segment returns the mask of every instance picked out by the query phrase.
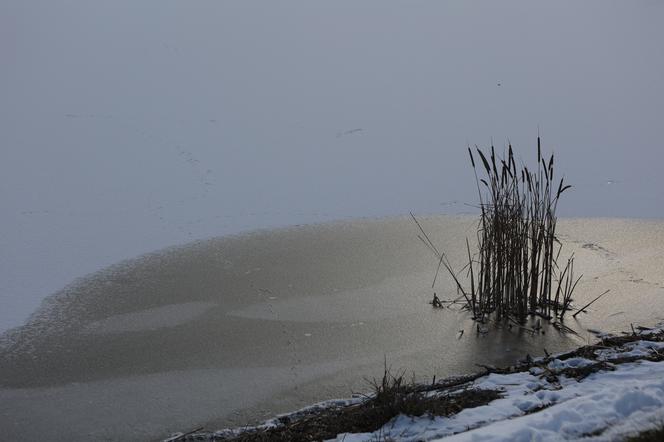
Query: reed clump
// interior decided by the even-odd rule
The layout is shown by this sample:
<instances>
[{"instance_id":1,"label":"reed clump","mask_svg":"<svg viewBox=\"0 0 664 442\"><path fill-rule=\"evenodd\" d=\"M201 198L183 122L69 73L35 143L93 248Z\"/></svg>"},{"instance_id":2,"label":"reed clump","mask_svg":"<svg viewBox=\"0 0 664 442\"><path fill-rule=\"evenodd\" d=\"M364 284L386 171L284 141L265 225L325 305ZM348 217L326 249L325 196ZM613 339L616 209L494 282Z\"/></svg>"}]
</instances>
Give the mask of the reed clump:
<instances>
[{"instance_id":1,"label":"reed clump","mask_svg":"<svg viewBox=\"0 0 664 442\"><path fill-rule=\"evenodd\" d=\"M467 148L475 177L479 199L480 218L477 229L477 249L471 253L470 242L466 239L468 261L464 268L467 278L466 287L461 283L459 274L454 271L446 255L437 249L417 220L413 217L422 234L420 238L437 257L438 263L434 284L441 268L445 268L456 284L461 300L477 320L483 321L490 315L525 322L528 315L536 314L548 319L556 317L562 320L571 307L572 295L580 279L574 273L574 256L569 257L560 267L558 263L562 246L556 235L557 207L563 193L571 187L561 178L557 182L553 153L548 159L542 156L540 136L537 140L537 167L530 168L523 164L517 165L511 144L503 157L498 157L493 146L486 150Z\"/></svg>"}]
</instances>

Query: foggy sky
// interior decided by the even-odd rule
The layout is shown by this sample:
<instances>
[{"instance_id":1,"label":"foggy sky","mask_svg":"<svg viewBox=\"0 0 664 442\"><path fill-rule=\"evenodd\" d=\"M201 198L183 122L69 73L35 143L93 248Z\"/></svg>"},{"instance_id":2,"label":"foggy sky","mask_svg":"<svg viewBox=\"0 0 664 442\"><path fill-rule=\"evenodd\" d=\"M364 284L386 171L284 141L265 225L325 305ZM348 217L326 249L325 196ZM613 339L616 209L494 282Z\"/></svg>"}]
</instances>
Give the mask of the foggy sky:
<instances>
[{"instance_id":1,"label":"foggy sky","mask_svg":"<svg viewBox=\"0 0 664 442\"><path fill-rule=\"evenodd\" d=\"M20 324L43 298L81 276L122 259L187 241L254 229L350 218L433 212L457 213L472 210L462 204L476 202L465 145L487 145L492 138L500 150L509 138L525 162L532 159L538 126L546 149L556 151L558 164L575 188L560 205L561 214L571 216L664 217L662 117L664 110L664 3L657 1L454 2L432 1L141 1L3 1L0 7L0 151L0 303L0 329Z\"/></svg>"}]
</instances>

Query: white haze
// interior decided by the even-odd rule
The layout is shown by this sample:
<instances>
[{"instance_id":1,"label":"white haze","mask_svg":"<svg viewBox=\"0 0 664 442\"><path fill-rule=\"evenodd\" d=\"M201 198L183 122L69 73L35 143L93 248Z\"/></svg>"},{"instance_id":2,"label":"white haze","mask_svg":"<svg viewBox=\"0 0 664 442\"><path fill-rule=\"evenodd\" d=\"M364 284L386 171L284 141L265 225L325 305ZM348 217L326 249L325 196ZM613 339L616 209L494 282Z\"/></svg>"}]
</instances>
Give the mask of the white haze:
<instances>
[{"instance_id":1,"label":"white haze","mask_svg":"<svg viewBox=\"0 0 664 442\"><path fill-rule=\"evenodd\" d=\"M66 1L4 0L0 6L0 222L0 330L20 324L48 296L78 277L118 261L170 245L247 230L365 216L385 216L416 212L464 212L476 200L465 145L487 145L492 137L501 151L508 137L525 161L531 159L539 125L546 150L556 150L559 167L576 187L560 208L566 216L664 217L662 117L664 113L664 3L660 1L509 1L505 2L381 1Z\"/></svg>"}]
</instances>

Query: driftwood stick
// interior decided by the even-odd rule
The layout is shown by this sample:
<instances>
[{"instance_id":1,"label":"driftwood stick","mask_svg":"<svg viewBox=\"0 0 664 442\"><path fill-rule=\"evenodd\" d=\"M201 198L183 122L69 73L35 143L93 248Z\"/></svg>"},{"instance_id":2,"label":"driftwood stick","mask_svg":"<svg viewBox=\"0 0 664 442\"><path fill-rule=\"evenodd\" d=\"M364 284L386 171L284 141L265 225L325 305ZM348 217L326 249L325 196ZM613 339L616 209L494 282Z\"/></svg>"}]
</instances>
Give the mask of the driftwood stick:
<instances>
[{"instance_id":1,"label":"driftwood stick","mask_svg":"<svg viewBox=\"0 0 664 442\"><path fill-rule=\"evenodd\" d=\"M180 434L167 439L163 442L176 442L181 440L187 436L191 435L200 431L204 429L204 427L200 427L185 433Z\"/></svg>"},{"instance_id":2,"label":"driftwood stick","mask_svg":"<svg viewBox=\"0 0 664 442\"><path fill-rule=\"evenodd\" d=\"M592 304L606 294L610 292L610 289L607 290L595 298L590 302L588 304L581 308L575 313L571 316L574 318Z\"/></svg>"}]
</instances>

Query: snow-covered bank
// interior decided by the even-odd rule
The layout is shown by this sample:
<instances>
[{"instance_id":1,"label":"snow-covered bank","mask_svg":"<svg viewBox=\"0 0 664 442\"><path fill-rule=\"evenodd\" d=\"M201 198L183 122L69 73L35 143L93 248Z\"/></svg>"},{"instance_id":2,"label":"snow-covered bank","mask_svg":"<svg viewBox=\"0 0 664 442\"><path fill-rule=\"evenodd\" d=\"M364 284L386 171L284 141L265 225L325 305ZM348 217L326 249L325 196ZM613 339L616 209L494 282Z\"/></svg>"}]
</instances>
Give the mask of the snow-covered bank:
<instances>
[{"instance_id":1,"label":"snow-covered bank","mask_svg":"<svg viewBox=\"0 0 664 442\"><path fill-rule=\"evenodd\" d=\"M390 439L405 441L432 441L442 439L453 441L516 441L552 440L620 440L621 436L656 425L664 418L664 362L641 361L621 364L592 374L580 380L562 374L555 383L546 379L549 372L556 373L569 367L576 368L594 363L586 358L573 358L565 361L552 360L545 369L537 367L527 372L511 374L491 374L476 381L472 387L483 389L496 389L504 391L505 397L484 406L468 409L450 417L425 417L413 418L401 415L376 432L369 434L341 434L334 440L350 442ZM639 341L635 347L649 348L655 351L664 348L661 343Z\"/></svg>"},{"instance_id":2,"label":"snow-covered bank","mask_svg":"<svg viewBox=\"0 0 664 442\"><path fill-rule=\"evenodd\" d=\"M433 417L429 416L414 417L399 415L375 431L366 433L340 433L330 441L358 442L384 440L407 441L487 441L582 440L605 441L621 440L626 436L655 427L664 421L664 329L658 328L633 335L617 337L604 337L598 344L581 348L572 352L526 361L517 366L500 369L488 369L489 373L470 381L458 384L451 390L432 390L427 394L451 396L478 390L499 391L502 397L480 406L464 409L454 415ZM269 430L279 428L286 421L290 426L312 415L310 409L275 419L256 429L258 434L270 440ZM239 433L225 429L214 433L199 433L195 436L210 440L232 440ZM345 402L330 402L329 408L357 404L359 399ZM319 405L315 411L325 413L325 405Z\"/></svg>"}]
</instances>

